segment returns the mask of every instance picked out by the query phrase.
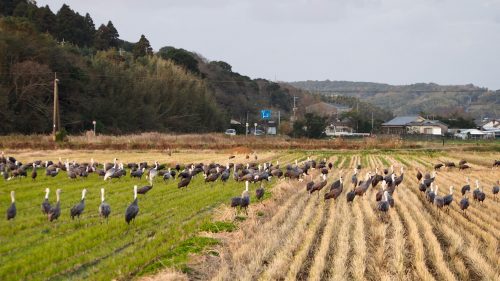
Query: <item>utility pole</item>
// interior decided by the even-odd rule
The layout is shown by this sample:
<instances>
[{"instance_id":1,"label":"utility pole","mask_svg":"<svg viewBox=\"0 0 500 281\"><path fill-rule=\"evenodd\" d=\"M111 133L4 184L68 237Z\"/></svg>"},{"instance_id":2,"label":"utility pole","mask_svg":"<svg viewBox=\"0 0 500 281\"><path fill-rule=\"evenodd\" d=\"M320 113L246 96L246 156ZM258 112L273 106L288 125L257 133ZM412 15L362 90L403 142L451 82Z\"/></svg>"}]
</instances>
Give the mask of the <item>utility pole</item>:
<instances>
[{"instance_id":1,"label":"utility pole","mask_svg":"<svg viewBox=\"0 0 500 281\"><path fill-rule=\"evenodd\" d=\"M297 109L296 104L296 99L299 98L294 95L293 100L293 118L292 122L295 122L296 118L296 113Z\"/></svg>"},{"instance_id":2,"label":"utility pole","mask_svg":"<svg viewBox=\"0 0 500 281\"><path fill-rule=\"evenodd\" d=\"M248 133L248 129L249 125L248 120L248 112L247 110L246 116L245 131L245 137L247 137Z\"/></svg>"},{"instance_id":3,"label":"utility pole","mask_svg":"<svg viewBox=\"0 0 500 281\"><path fill-rule=\"evenodd\" d=\"M58 84L59 80L57 78L57 73L54 73L54 99L53 118L53 135L55 140L56 132L60 130L60 120L59 109L58 90Z\"/></svg>"},{"instance_id":4,"label":"utility pole","mask_svg":"<svg viewBox=\"0 0 500 281\"><path fill-rule=\"evenodd\" d=\"M374 124L373 111L371 113L371 124L372 130L371 130L373 134Z\"/></svg>"}]
</instances>

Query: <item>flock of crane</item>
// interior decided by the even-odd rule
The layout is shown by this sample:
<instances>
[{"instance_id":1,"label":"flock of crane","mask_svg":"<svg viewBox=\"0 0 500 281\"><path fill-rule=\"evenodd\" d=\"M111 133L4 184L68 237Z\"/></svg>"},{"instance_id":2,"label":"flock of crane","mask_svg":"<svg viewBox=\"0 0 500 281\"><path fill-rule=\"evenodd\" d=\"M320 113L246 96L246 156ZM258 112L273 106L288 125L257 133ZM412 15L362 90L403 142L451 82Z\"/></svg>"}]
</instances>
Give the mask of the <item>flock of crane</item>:
<instances>
[{"instance_id":1,"label":"flock of crane","mask_svg":"<svg viewBox=\"0 0 500 281\"><path fill-rule=\"evenodd\" d=\"M145 175L150 185L139 187L135 184L133 188L134 195L132 203L125 210L125 220L129 225L139 213L138 194L145 194L153 188L155 179L161 178L165 181L178 179L178 188L186 190L192 179L199 174L203 176L205 183L213 183L219 180L225 184L231 177L236 181L245 183L245 188L240 197L231 198L230 205L238 211L243 210L248 214L247 209L250 203L249 183L260 183L260 187L255 190L255 195L258 201L262 200L265 193L263 181L270 181L273 177L291 180L306 181L306 189L310 196L316 192L319 198L319 193L328 183L328 176L334 168L332 163L327 163L326 159L318 161L309 158L300 164L296 159L294 164L288 164L283 170L279 164L249 162L245 164L228 163L224 165L212 163L208 164L200 163L183 165L179 164L169 168L156 162L150 167L147 162L137 163L129 163L126 167L116 159L112 163L98 164L93 159L88 163L66 162L38 161L24 165L13 157L5 157L2 151L0 158L0 172L5 180L27 177L30 168L32 181L37 179L37 168L45 168L45 176L55 177L64 171L69 179L85 178L94 173L102 177L104 181L120 178L127 175L127 167L130 171L130 177L141 179ZM362 167L358 164L353 171L350 184L351 188L345 196L348 203L352 203L356 197L363 197L366 193L370 186L375 189L380 182L381 188L375 195L376 209L382 213L387 213L395 204L393 195L397 188L404 180L404 167L400 168L399 176L396 174L393 166L383 169L380 174L378 168L361 175ZM436 183L436 171L443 166L451 168L456 166L451 162L447 162L443 164L435 164L433 173L417 171L416 177L419 182L418 189L425 194L425 198L439 209L446 207L447 211L453 200L454 186L449 186L449 194L442 196ZM49 200L50 191L47 187L41 206L42 211L50 222L57 220L61 216L60 197L61 189L56 189L56 203L52 206ZM329 189L324 195L324 200L337 200L343 192L344 186L343 170L339 170L339 178L332 182ZM469 203L467 195L471 190L469 177L466 177L466 184L461 188L462 198L458 203L465 216ZM83 188L81 200L70 209L70 217L79 219L85 208L85 198L87 190ZM101 203L99 207L99 215L106 220L111 212L111 207L105 200L105 190L101 187ZM486 195L477 178L472 192L474 201L484 202ZM7 221L16 218L15 192L11 190L11 204L7 210ZM497 180L497 185L493 186L492 191L495 201L500 188ZM463 170L471 167L463 159L459 164L459 169ZM314 170L319 171L320 181L313 181ZM495 160L494 166L500 166L500 161Z\"/></svg>"}]
</instances>

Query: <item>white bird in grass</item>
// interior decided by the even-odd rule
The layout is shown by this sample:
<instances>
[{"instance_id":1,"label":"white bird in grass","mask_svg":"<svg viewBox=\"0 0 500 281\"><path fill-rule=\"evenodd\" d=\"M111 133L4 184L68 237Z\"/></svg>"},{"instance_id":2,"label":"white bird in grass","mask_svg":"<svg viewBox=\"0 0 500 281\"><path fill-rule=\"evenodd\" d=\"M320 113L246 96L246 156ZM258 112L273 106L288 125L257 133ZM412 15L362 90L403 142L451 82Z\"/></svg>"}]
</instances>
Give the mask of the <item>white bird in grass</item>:
<instances>
[{"instance_id":1,"label":"white bird in grass","mask_svg":"<svg viewBox=\"0 0 500 281\"><path fill-rule=\"evenodd\" d=\"M148 179L149 179L151 183L157 175L158 173L158 166L159 166L157 161L155 161L155 167L151 169L150 168L149 174L147 178Z\"/></svg>"},{"instance_id":2,"label":"white bird in grass","mask_svg":"<svg viewBox=\"0 0 500 281\"><path fill-rule=\"evenodd\" d=\"M105 181L112 176L113 176L116 171L117 167L117 158L115 158L114 161L114 165L111 169L107 170L104 177L104 181Z\"/></svg>"}]
</instances>

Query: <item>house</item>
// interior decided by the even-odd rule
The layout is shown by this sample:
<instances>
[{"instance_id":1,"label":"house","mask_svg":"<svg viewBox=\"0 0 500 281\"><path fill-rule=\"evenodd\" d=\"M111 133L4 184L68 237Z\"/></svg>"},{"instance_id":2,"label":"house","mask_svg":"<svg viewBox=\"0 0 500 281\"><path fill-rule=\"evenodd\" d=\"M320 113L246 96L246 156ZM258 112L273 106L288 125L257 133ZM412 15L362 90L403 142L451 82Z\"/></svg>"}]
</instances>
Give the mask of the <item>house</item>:
<instances>
[{"instance_id":1,"label":"house","mask_svg":"<svg viewBox=\"0 0 500 281\"><path fill-rule=\"evenodd\" d=\"M437 135L443 135L447 133L448 127L447 125L437 120L429 120L424 118L420 116L399 116L387 122L382 124L382 132L386 134L414 134Z\"/></svg>"},{"instance_id":2,"label":"house","mask_svg":"<svg viewBox=\"0 0 500 281\"><path fill-rule=\"evenodd\" d=\"M426 119L420 116L398 116L400 117L396 117L389 121L382 124L382 132L386 134L406 134L407 132L407 124L414 122L421 122L425 120Z\"/></svg>"},{"instance_id":3,"label":"house","mask_svg":"<svg viewBox=\"0 0 500 281\"><path fill-rule=\"evenodd\" d=\"M454 135L457 138L464 139L462 140L471 139L486 139L495 138L495 133L490 131L483 131L476 129L458 129Z\"/></svg>"},{"instance_id":4,"label":"house","mask_svg":"<svg viewBox=\"0 0 500 281\"><path fill-rule=\"evenodd\" d=\"M488 120L483 121L480 127L480 129L484 130L485 131L500 130L500 120L496 119Z\"/></svg>"},{"instance_id":5,"label":"house","mask_svg":"<svg viewBox=\"0 0 500 281\"><path fill-rule=\"evenodd\" d=\"M351 120L347 119L339 120L337 119L325 128L325 134L328 136L342 136L351 135L355 132L351 125Z\"/></svg>"},{"instance_id":6,"label":"house","mask_svg":"<svg viewBox=\"0 0 500 281\"><path fill-rule=\"evenodd\" d=\"M421 122L410 122L408 125L408 133L413 134L439 135L443 135L447 133L448 127L447 125L437 120L427 120L427 119Z\"/></svg>"}]
</instances>

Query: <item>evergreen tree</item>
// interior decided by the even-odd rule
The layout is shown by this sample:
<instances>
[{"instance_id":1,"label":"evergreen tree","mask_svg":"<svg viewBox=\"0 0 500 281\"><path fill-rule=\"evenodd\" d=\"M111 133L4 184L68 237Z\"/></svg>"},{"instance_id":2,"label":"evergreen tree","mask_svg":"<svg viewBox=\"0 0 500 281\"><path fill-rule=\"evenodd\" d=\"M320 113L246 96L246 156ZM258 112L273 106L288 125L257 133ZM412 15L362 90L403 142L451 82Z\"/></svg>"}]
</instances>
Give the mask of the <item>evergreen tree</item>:
<instances>
[{"instance_id":1,"label":"evergreen tree","mask_svg":"<svg viewBox=\"0 0 500 281\"><path fill-rule=\"evenodd\" d=\"M59 11L57 12L56 17L56 38L60 41L64 40L67 41L72 41L73 35L75 31L74 28L73 23L75 15L74 11L70 9L69 5L63 4Z\"/></svg>"},{"instance_id":2,"label":"evergreen tree","mask_svg":"<svg viewBox=\"0 0 500 281\"><path fill-rule=\"evenodd\" d=\"M12 13L12 16L19 17L24 17L29 18L29 3L25 1L22 1L18 3Z\"/></svg>"},{"instance_id":3,"label":"evergreen tree","mask_svg":"<svg viewBox=\"0 0 500 281\"><path fill-rule=\"evenodd\" d=\"M94 41L94 47L98 50L107 50L110 46L110 39L109 32L110 34L108 27L103 24L101 24L99 28L97 30L95 34Z\"/></svg>"},{"instance_id":4,"label":"evergreen tree","mask_svg":"<svg viewBox=\"0 0 500 281\"><path fill-rule=\"evenodd\" d=\"M26 3L28 1L24 0L1 0L0 3L0 15L5 16L11 16L18 5L22 2Z\"/></svg>"},{"instance_id":5,"label":"evergreen tree","mask_svg":"<svg viewBox=\"0 0 500 281\"><path fill-rule=\"evenodd\" d=\"M95 33L96 33L95 26L94 22L89 13L86 13L85 17L84 18L84 43L86 46L90 46L93 44Z\"/></svg>"},{"instance_id":6,"label":"evergreen tree","mask_svg":"<svg viewBox=\"0 0 500 281\"><path fill-rule=\"evenodd\" d=\"M135 44L133 51L134 58L142 57L147 55L151 55L153 54L153 50L147 38L143 35L141 35L141 37L138 43Z\"/></svg>"},{"instance_id":7,"label":"evergreen tree","mask_svg":"<svg viewBox=\"0 0 500 281\"><path fill-rule=\"evenodd\" d=\"M118 32L111 21L108 21L107 25L108 33L109 46L112 47L118 47L119 43L119 34Z\"/></svg>"},{"instance_id":8,"label":"evergreen tree","mask_svg":"<svg viewBox=\"0 0 500 281\"><path fill-rule=\"evenodd\" d=\"M53 34L54 34L56 22L56 16L51 10L47 4L45 7L41 7L36 10L33 16L32 20L36 27L40 32L47 32Z\"/></svg>"}]
</instances>

